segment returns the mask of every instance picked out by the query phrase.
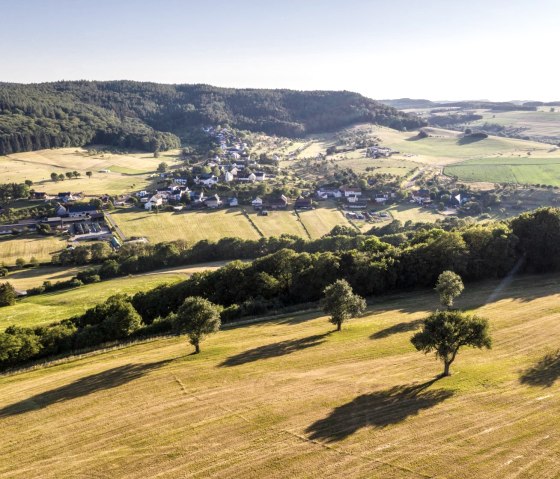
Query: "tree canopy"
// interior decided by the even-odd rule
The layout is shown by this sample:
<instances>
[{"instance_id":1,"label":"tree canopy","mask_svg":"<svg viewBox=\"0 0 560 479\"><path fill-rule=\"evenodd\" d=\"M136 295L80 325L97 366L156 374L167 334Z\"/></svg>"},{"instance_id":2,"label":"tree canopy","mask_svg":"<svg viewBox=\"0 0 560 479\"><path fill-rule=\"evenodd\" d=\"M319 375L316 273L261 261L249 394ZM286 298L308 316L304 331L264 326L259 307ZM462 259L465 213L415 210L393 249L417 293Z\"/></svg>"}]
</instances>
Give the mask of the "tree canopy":
<instances>
[{"instance_id":1,"label":"tree canopy","mask_svg":"<svg viewBox=\"0 0 560 479\"><path fill-rule=\"evenodd\" d=\"M416 349L425 353L435 352L436 357L444 363L444 370L441 376L449 376L451 366L460 348L464 346L469 346L477 348L491 348L491 339L489 333L488 320L477 316L473 316L457 311L437 311L424 320L422 330L416 333L410 340Z\"/></svg>"},{"instance_id":2,"label":"tree canopy","mask_svg":"<svg viewBox=\"0 0 560 479\"><path fill-rule=\"evenodd\" d=\"M366 306L365 299L354 293L349 283L345 280L338 280L324 289L324 297L322 303L323 311L330 316L330 323L337 325L337 331L341 330L343 322L360 314L365 310Z\"/></svg>"},{"instance_id":3,"label":"tree canopy","mask_svg":"<svg viewBox=\"0 0 560 479\"><path fill-rule=\"evenodd\" d=\"M219 307L206 299L199 297L187 297L177 311L172 320L175 332L185 334L189 337L189 341L195 348L196 355L200 352L200 342L208 335L217 332L221 325Z\"/></svg>"},{"instance_id":4,"label":"tree canopy","mask_svg":"<svg viewBox=\"0 0 560 479\"><path fill-rule=\"evenodd\" d=\"M463 281L459 275L451 271L445 271L439 275L435 288L439 295L441 304L449 309L453 306L454 300L461 294L464 289Z\"/></svg>"}]
</instances>

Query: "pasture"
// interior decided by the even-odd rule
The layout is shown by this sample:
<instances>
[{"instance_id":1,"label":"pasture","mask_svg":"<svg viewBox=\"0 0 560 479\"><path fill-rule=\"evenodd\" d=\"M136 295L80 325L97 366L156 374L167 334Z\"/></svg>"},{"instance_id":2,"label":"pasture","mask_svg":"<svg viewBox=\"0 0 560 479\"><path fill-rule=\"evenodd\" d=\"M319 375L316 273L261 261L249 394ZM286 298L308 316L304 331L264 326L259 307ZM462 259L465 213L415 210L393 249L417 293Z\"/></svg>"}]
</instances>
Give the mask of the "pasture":
<instances>
[{"instance_id":1,"label":"pasture","mask_svg":"<svg viewBox=\"0 0 560 479\"><path fill-rule=\"evenodd\" d=\"M85 149L75 148L61 148L12 154L7 156L0 156L0 176L5 183L12 182L20 183L27 179L32 180L37 191L43 191L49 194L56 194L60 191L82 192L86 195L94 195L109 194L114 195L141 190L149 186L152 181L148 176L155 171L162 160L172 166L177 163L176 158L177 151L170 151L162 153L159 159L148 153L114 154L107 152L100 152L92 156ZM51 173L63 174L76 170L81 174L81 178L54 182L50 178ZM93 175L90 179L85 175L86 171L92 171ZM110 170L110 173L101 173L100 170Z\"/></svg>"},{"instance_id":2,"label":"pasture","mask_svg":"<svg viewBox=\"0 0 560 479\"><path fill-rule=\"evenodd\" d=\"M301 221L313 239L321 237L330 232L336 225L351 226L350 224L342 212L331 203L327 202L322 202L319 207L312 210L300 211L299 216Z\"/></svg>"},{"instance_id":3,"label":"pasture","mask_svg":"<svg viewBox=\"0 0 560 479\"><path fill-rule=\"evenodd\" d=\"M10 235L0 238L0 263L4 263L8 265L14 265L18 258L23 258L27 263L34 257L39 261L47 262L51 260L51 255L60 251L66 247L66 241L58 237L52 236L39 236L35 235L31 236L24 236L14 237Z\"/></svg>"},{"instance_id":4,"label":"pasture","mask_svg":"<svg viewBox=\"0 0 560 479\"><path fill-rule=\"evenodd\" d=\"M506 111L502 112L488 111L483 111L479 112L484 118L470 124L474 126L481 126L486 123L496 124L517 129L521 129L521 134L533 137L559 137L558 125L560 124L560 112L557 106L554 111L550 111L550 107L543 107L536 111Z\"/></svg>"},{"instance_id":5,"label":"pasture","mask_svg":"<svg viewBox=\"0 0 560 479\"><path fill-rule=\"evenodd\" d=\"M461 350L449 378L435 380L442 366L433 356L416 352L408 340L422 318L438 305L433 292L410 293L376 300L366 316L352 321L338 334L320 313L305 313L242 327L226 329L202 343L202 354L194 356L184 336L143 343L0 378L0 476L15 478L102 477L123 478L161 477L270 478L306 477L391 478L556 478L560 448L560 358L557 351L560 332L559 275L517 279L502 289L493 281L469 287L458 305L490 318L493 350Z\"/></svg>"}]
</instances>

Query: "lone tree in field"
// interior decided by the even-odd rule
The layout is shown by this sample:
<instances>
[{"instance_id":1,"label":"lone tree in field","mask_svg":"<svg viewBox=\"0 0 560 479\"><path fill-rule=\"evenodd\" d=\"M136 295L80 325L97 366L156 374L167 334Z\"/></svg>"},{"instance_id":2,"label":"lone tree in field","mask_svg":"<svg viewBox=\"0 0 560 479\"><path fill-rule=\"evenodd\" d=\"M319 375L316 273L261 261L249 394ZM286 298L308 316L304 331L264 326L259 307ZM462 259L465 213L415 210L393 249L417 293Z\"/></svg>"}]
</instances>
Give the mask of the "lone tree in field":
<instances>
[{"instance_id":1,"label":"lone tree in field","mask_svg":"<svg viewBox=\"0 0 560 479\"><path fill-rule=\"evenodd\" d=\"M437 311L424 320L422 330L416 333L410 340L416 349L425 353L435 352L436 357L444 363L444 370L441 377L450 376L450 367L461 347L466 346L491 349L491 340L488 330L488 320L477 316L470 316L458 311Z\"/></svg>"},{"instance_id":2,"label":"lone tree in field","mask_svg":"<svg viewBox=\"0 0 560 479\"><path fill-rule=\"evenodd\" d=\"M55 182L59 181L58 180L58 174L53 172L50 176L52 181Z\"/></svg>"},{"instance_id":3,"label":"lone tree in field","mask_svg":"<svg viewBox=\"0 0 560 479\"><path fill-rule=\"evenodd\" d=\"M322 307L324 312L330 315L330 323L337 325L337 331L341 331L342 323L349 319L353 318L364 312L366 305L365 299L354 293L349 283L345 280L337 280L336 282L326 287L324 291L324 297L322 301Z\"/></svg>"},{"instance_id":4,"label":"lone tree in field","mask_svg":"<svg viewBox=\"0 0 560 479\"><path fill-rule=\"evenodd\" d=\"M449 310L453 305L454 300L461 294L464 289L464 286L461 277L452 271L444 271L439 276L435 288L439 295L441 304Z\"/></svg>"},{"instance_id":5,"label":"lone tree in field","mask_svg":"<svg viewBox=\"0 0 560 479\"><path fill-rule=\"evenodd\" d=\"M93 174L92 171L86 171L86 177L87 175L90 180Z\"/></svg>"},{"instance_id":6,"label":"lone tree in field","mask_svg":"<svg viewBox=\"0 0 560 479\"><path fill-rule=\"evenodd\" d=\"M175 331L180 334L185 334L189 337L189 341L195 348L196 355L200 352L200 342L208 335L217 332L220 328L221 324L220 317L220 312L219 307L202 297L187 297L176 313L173 319L173 323Z\"/></svg>"},{"instance_id":7,"label":"lone tree in field","mask_svg":"<svg viewBox=\"0 0 560 479\"><path fill-rule=\"evenodd\" d=\"M13 286L8 282L4 283L0 283L0 306L9 306L15 304L16 300L16 292Z\"/></svg>"}]
</instances>

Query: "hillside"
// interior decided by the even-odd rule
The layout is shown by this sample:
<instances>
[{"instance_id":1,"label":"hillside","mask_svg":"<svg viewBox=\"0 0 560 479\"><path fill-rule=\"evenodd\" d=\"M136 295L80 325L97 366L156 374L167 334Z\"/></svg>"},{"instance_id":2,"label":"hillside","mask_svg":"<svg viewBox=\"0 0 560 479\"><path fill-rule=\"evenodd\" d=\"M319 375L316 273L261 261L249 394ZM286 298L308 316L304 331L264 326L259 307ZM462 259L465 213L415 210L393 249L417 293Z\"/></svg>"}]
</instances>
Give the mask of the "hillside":
<instances>
[{"instance_id":1,"label":"hillside","mask_svg":"<svg viewBox=\"0 0 560 479\"><path fill-rule=\"evenodd\" d=\"M125 81L97 82L75 81L24 85L20 84L0 83L0 155L52 147L81 146L92 142L150 151L177 148L180 144L180 138L192 137L193 130L205 125L228 124L233 127L292 137L314 132L333 130L361 122L371 122L400 129L413 129L423 124L421 120L355 93L344 91L303 91L218 88L206 85L172 85Z\"/></svg>"},{"instance_id":2,"label":"hillside","mask_svg":"<svg viewBox=\"0 0 560 479\"><path fill-rule=\"evenodd\" d=\"M442 366L432 357L416 352L408 341L420 318L437 305L434 292L412 293L376 302L366 317L354 320L340 333L334 333L324 317L310 313L223 331L203 342L201 355L193 356L185 338L169 338L123 348L0 379L0 476L13 478L104 477L122 478L171 477L276 478L292 477L405 478L434 477L458 478L556 478L559 449L560 363L556 352L560 331L558 275L517 279L507 286L492 282L469 287L457 306L474 309L490 319L494 345L491 351L462 350L450 378L432 381Z\"/></svg>"}]
</instances>

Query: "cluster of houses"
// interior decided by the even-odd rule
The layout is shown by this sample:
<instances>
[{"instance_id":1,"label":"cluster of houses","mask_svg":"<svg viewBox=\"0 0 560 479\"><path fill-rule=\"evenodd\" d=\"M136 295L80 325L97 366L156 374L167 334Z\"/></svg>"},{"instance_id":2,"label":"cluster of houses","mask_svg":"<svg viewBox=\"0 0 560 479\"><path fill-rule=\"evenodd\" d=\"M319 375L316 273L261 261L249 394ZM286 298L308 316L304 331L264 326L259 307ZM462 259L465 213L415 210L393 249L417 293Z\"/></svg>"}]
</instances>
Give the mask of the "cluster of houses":
<instances>
[{"instance_id":1,"label":"cluster of houses","mask_svg":"<svg viewBox=\"0 0 560 479\"><path fill-rule=\"evenodd\" d=\"M267 177L266 173L263 171L257 171L253 172L243 165L239 165L235 163L228 165L216 165L213 160L207 165L213 167L217 166L220 172L219 177L212 173L197 175L194 180L194 184L212 187L212 186L221 182L229 183L235 181L248 183L261 182L266 181Z\"/></svg>"},{"instance_id":2,"label":"cluster of houses","mask_svg":"<svg viewBox=\"0 0 560 479\"><path fill-rule=\"evenodd\" d=\"M399 152L386 147L382 147L375 145L376 146L371 146L366 149L366 157L373 158L387 158L394 154L399 154Z\"/></svg>"},{"instance_id":3,"label":"cluster of houses","mask_svg":"<svg viewBox=\"0 0 560 479\"><path fill-rule=\"evenodd\" d=\"M395 198L396 194L394 191L386 192L369 193L362 191L361 188L348 186L336 187L322 186L316 192L316 196L318 200L339 199L345 203L348 208L355 209L361 209L367 207L368 201L372 201L378 204L385 204L390 198Z\"/></svg>"}]
</instances>

